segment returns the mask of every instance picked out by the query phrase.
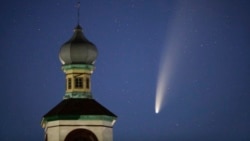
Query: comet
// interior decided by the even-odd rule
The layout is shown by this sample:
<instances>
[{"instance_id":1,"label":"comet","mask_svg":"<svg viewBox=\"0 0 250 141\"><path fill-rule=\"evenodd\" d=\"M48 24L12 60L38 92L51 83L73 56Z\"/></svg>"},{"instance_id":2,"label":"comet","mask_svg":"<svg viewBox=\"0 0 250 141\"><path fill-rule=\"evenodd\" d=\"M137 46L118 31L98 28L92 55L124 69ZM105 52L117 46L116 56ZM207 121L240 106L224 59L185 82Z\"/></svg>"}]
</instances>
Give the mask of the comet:
<instances>
[{"instance_id":1,"label":"comet","mask_svg":"<svg viewBox=\"0 0 250 141\"><path fill-rule=\"evenodd\" d=\"M170 48L168 49L167 49L163 52L161 62L160 60L160 65L159 69L157 85L156 90L155 107L155 113L157 114L159 113L161 109L164 104L165 98L166 100L167 91L168 89L171 76L170 74L171 74L173 66L174 56L171 54L175 53L172 51L174 50Z\"/></svg>"},{"instance_id":2,"label":"comet","mask_svg":"<svg viewBox=\"0 0 250 141\"><path fill-rule=\"evenodd\" d=\"M171 87L173 78L176 78L175 73L176 66L177 66L181 58L181 52L185 51L185 46L187 43L188 39L191 35L189 30L190 28L186 23L185 21L191 19L191 18L185 11L191 8L188 2L184 1L178 1L176 4L176 10L173 12L172 19L169 23L167 29L166 39L164 44L163 45L163 49L159 63L159 70L158 74L156 87L155 102L155 113L158 114L162 109L167 102L169 99L170 101L169 95L171 94L170 87Z\"/></svg>"},{"instance_id":3,"label":"comet","mask_svg":"<svg viewBox=\"0 0 250 141\"><path fill-rule=\"evenodd\" d=\"M178 1L176 5L176 9L172 14L174 15L170 15L171 19L167 27L165 43L163 44L163 48L161 56L159 63L159 70L158 74L156 87L155 102L155 113L157 114L159 113L170 98L168 96L171 94L170 87L174 85L172 82L173 78L175 78L175 68L176 70L178 64L182 59L182 55L185 50L185 46L187 46L188 41L191 36L192 36L192 32L190 32L191 27L187 24L186 23L187 20L192 19L185 11L186 11L191 8L190 7L190 3L186 1Z\"/></svg>"},{"instance_id":4,"label":"comet","mask_svg":"<svg viewBox=\"0 0 250 141\"><path fill-rule=\"evenodd\" d=\"M167 101L167 97L170 87L170 82L172 77L174 73L174 68L176 67L177 61L178 57L179 58L178 54L179 56L180 43L178 42L178 38L173 38L176 37L175 35L170 38L171 39L170 42L166 43L166 44L162 53L161 59L160 62L156 88L155 105L155 113L158 114L161 110L163 106L166 102Z\"/></svg>"}]
</instances>

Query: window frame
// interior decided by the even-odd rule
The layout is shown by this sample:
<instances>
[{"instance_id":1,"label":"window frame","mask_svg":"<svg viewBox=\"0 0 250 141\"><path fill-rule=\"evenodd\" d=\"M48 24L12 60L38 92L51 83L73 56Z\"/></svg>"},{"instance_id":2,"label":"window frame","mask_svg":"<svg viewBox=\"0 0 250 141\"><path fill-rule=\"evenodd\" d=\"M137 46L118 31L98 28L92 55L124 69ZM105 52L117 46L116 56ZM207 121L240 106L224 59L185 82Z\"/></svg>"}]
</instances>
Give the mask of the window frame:
<instances>
[{"instance_id":1,"label":"window frame","mask_svg":"<svg viewBox=\"0 0 250 141\"><path fill-rule=\"evenodd\" d=\"M67 89L72 89L72 78L68 78Z\"/></svg>"},{"instance_id":2,"label":"window frame","mask_svg":"<svg viewBox=\"0 0 250 141\"><path fill-rule=\"evenodd\" d=\"M83 88L83 77L75 77L74 82L75 82L74 87L77 88Z\"/></svg>"}]
</instances>

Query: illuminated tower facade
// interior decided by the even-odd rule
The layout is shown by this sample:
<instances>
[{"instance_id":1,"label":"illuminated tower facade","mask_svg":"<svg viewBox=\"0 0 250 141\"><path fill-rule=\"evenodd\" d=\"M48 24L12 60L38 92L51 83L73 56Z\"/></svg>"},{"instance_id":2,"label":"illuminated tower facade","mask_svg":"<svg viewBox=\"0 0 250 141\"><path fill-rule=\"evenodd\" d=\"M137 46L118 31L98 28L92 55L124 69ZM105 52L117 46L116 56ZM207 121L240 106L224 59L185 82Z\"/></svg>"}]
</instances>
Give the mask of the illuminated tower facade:
<instances>
[{"instance_id":1,"label":"illuminated tower facade","mask_svg":"<svg viewBox=\"0 0 250 141\"><path fill-rule=\"evenodd\" d=\"M93 99L91 91L91 76L94 70L94 63L96 59L97 55L97 49L94 44L89 41L83 34L81 26L79 24L74 28L74 33L70 40L63 44L60 50L59 55L60 60L62 64L62 69L65 74L66 82L66 91L63 100L46 114L43 116L42 125L45 131L45 135L46 141L113 141L113 126L117 117L111 112L103 106Z\"/></svg>"}]
</instances>

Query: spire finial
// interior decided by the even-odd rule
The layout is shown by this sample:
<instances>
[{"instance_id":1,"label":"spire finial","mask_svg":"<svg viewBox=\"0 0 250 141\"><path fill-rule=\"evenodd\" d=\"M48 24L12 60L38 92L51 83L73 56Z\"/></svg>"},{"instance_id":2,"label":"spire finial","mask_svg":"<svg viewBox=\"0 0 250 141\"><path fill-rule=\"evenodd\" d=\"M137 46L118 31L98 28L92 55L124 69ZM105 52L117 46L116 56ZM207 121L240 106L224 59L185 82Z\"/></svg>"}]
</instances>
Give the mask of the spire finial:
<instances>
[{"instance_id":1,"label":"spire finial","mask_svg":"<svg viewBox=\"0 0 250 141\"><path fill-rule=\"evenodd\" d=\"M80 0L78 0L76 7L77 7L77 22L78 26L79 24L80 20L79 22L80 16Z\"/></svg>"}]
</instances>

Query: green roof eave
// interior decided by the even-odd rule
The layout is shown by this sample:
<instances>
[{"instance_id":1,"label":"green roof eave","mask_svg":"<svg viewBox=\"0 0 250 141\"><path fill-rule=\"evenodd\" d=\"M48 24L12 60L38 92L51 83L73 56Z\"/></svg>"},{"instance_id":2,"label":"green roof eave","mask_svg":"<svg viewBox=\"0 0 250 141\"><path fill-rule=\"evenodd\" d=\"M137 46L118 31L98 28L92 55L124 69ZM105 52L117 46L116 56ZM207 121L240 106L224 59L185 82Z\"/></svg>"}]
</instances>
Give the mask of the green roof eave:
<instances>
[{"instance_id":1,"label":"green roof eave","mask_svg":"<svg viewBox=\"0 0 250 141\"><path fill-rule=\"evenodd\" d=\"M112 122L117 119L116 118L116 117L109 116L105 115L57 115L59 116L55 116L45 117L43 118L42 123L51 121L62 120L102 120Z\"/></svg>"},{"instance_id":2,"label":"green roof eave","mask_svg":"<svg viewBox=\"0 0 250 141\"><path fill-rule=\"evenodd\" d=\"M94 65L84 64L71 64L69 65L63 65L62 68L64 70L81 69L90 70L93 70L95 68Z\"/></svg>"}]
</instances>

